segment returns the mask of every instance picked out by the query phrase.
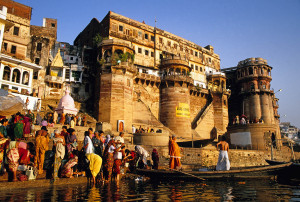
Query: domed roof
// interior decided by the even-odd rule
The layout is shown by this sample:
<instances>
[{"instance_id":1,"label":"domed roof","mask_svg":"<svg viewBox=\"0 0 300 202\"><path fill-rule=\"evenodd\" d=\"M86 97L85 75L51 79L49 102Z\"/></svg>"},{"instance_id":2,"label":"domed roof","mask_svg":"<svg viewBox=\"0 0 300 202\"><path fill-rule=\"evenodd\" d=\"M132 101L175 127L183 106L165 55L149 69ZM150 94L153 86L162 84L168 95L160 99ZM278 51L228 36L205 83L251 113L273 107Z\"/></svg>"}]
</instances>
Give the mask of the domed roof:
<instances>
[{"instance_id":1,"label":"domed roof","mask_svg":"<svg viewBox=\"0 0 300 202\"><path fill-rule=\"evenodd\" d=\"M75 107L74 99L69 95L70 91L69 92L68 87L65 92L65 95L61 98L59 103L58 106L55 111L59 112L57 113L62 113L77 114L78 110Z\"/></svg>"}]
</instances>

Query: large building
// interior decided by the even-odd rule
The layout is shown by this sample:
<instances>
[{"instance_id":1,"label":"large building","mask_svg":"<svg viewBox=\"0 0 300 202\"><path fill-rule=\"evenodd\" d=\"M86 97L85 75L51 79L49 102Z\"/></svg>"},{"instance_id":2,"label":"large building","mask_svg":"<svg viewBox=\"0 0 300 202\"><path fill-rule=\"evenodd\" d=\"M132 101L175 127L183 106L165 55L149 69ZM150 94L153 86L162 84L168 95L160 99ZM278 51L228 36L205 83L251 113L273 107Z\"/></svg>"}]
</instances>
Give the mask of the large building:
<instances>
[{"instance_id":1,"label":"large building","mask_svg":"<svg viewBox=\"0 0 300 202\"><path fill-rule=\"evenodd\" d=\"M226 89L226 78L224 73L220 72L220 59L211 45L203 47L173 34L117 14L110 11L101 22L94 18L76 38L74 43L82 52L83 62L92 76L88 79L93 82L94 99L93 103L95 115L100 122L110 123L113 131L118 131L118 122L125 121L125 131L131 132L132 127L165 127L181 137L187 138L204 139L216 138L216 134L211 132L217 128L218 134L224 133L228 124L228 98L230 91Z\"/></svg>"},{"instance_id":2,"label":"large building","mask_svg":"<svg viewBox=\"0 0 300 202\"><path fill-rule=\"evenodd\" d=\"M236 67L222 69L222 71L226 73L227 81L227 87L230 88L232 93L229 99L229 119L230 123L228 129L231 139L231 143L240 146L251 146L257 149L263 149L269 146L270 141L273 141L275 146L276 140L280 139L279 119L280 117L278 113L278 100L275 96L274 90L271 89L271 85L270 83L272 79L271 73L272 67L268 65L266 60L261 58L249 58L239 62ZM244 122L240 123L242 117Z\"/></svg>"},{"instance_id":3,"label":"large building","mask_svg":"<svg viewBox=\"0 0 300 202\"><path fill-rule=\"evenodd\" d=\"M1 35L3 34L3 39L0 57L0 83L1 89L9 90L9 91L18 95L25 101L27 98L30 100L30 104L29 108L33 109L36 106L37 98L34 96L36 93L33 88L33 82L34 72L41 70L42 66L32 63L31 59L27 55L29 51L27 47L31 40L30 33L31 7L9 0L0 0L0 6L2 9L2 16L6 13L6 19L2 17L2 19L5 20L5 31ZM8 9L3 9L6 7Z\"/></svg>"}]
</instances>

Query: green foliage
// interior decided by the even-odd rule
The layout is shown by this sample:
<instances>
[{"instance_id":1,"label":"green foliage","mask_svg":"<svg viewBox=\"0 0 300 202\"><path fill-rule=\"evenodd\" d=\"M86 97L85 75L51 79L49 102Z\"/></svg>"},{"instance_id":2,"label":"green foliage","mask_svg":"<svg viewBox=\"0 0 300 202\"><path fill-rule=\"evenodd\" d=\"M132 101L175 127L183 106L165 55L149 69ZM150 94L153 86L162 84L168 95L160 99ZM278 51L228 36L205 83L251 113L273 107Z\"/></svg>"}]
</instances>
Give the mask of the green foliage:
<instances>
[{"instance_id":1,"label":"green foliage","mask_svg":"<svg viewBox=\"0 0 300 202\"><path fill-rule=\"evenodd\" d=\"M103 65L105 63L105 59L103 58L102 58L101 59L99 62L100 65Z\"/></svg>"},{"instance_id":2,"label":"green foliage","mask_svg":"<svg viewBox=\"0 0 300 202\"><path fill-rule=\"evenodd\" d=\"M134 62L135 54L132 54L128 52L127 52L120 54L114 53L113 56L113 60L116 62L120 60L122 62L132 62L132 63Z\"/></svg>"},{"instance_id":3,"label":"green foliage","mask_svg":"<svg viewBox=\"0 0 300 202\"><path fill-rule=\"evenodd\" d=\"M104 40L108 39L108 37L103 37L99 34L101 33L96 34L96 35L93 39L93 45L96 46Z\"/></svg>"}]
</instances>

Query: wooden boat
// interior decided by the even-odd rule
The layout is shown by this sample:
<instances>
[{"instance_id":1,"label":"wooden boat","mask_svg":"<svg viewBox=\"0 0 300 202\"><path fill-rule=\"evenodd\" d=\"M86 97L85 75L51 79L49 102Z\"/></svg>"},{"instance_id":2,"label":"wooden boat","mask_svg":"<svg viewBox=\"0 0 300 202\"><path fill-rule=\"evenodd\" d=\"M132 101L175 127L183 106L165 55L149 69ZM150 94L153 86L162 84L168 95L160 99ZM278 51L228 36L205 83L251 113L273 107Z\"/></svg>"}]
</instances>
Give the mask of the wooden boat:
<instances>
[{"instance_id":1,"label":"wooden boat","mask_svg":"<svg viewBox=\"0 0 300 202\"><path fill-rule=\"evenodd\" d=\"M300 163L291 162L290 161L291 165L287 167L280 173L280 177L283 179L289 179L293 178L300 179L300 171L299 173L300 167ZM265 159L268 164L271 165L282 165L288 163L288 162L281 161L271 160Z\"/></svg>"},{"instance_id":2,"label":"wooden boat","mask_svg":"<svg viewBox=\"0 0 300 202\"><path fill-rule=\"evenodd\" d=\"M176 143L181 147L192 147L192 145L196 148L204 147L213 142L214 141L214 137L213 139L209 139L197 140L192 141L178 142Z\"/></svg>"},{"instance_id":3,"label":"wooden boat","mask_svg":"<svg viewBox=\"0 0 300 202\"><path fill-rule=\"evenodd\" d=\"M152 179L175 179L184 180L201 178L206 179L218 179L222 178L239 179L247 179L266 178L270 178L277 175L280 171L291 165L291 161L290 163L286 163L277 165L269 165L265 166L253 167L238 168L226 171L186 171L164 170L153 170L141 169L137 169L137 174L146 176Z\"/></svg>"}]
</instances>

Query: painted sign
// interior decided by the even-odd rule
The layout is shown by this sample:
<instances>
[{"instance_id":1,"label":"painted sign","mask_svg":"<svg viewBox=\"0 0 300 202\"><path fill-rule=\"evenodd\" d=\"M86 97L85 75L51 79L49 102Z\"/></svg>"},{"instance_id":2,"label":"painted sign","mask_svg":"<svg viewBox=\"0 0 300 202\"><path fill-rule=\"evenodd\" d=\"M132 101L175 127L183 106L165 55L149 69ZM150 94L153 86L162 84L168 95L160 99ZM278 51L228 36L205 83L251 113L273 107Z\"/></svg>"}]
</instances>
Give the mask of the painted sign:
<instances>
[{"instance_id":1,"label":"painted sign","mask_svg":"<svg viewBox=\"0 0 300 202\"><path fill-rule=\"evenodd\" d=\"M176 117L185 117L189 118L190 116L190 111L189 104L185 103L179 103L179 105L180 106L176 107Z\"/></svg>"}]
</instances>

